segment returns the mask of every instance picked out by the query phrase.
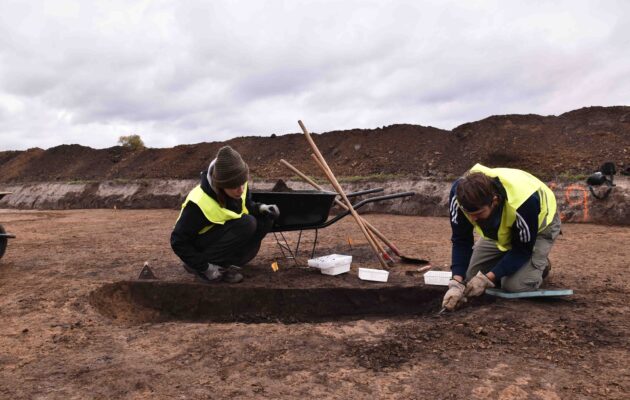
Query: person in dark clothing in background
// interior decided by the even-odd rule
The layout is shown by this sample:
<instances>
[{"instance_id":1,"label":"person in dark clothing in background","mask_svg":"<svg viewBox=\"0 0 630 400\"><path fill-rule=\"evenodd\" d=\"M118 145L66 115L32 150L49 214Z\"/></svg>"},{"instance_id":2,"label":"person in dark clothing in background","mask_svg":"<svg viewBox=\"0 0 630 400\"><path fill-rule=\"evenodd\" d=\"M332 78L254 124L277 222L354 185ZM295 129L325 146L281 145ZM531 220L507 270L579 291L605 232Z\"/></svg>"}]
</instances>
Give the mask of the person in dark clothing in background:
<instances>
[{"instance_id":1,"label":"person in dark clothing in background","mask_svg":"<svg viewBox=\"0 0 630 400\"><path fill-rule=\"evenodd\" d=\"M561 227L554 194L544 183L525 171L507 168L488 168L477 163L469 172L453 184L449 199L452 234L452 278L442 306L449 311L463 305L467 297L481 296L486 289L500 285L503 290L510 292L524 292L538 289L550 268L548 255ZM481 236L474 245L473 229Z\"/></svg>"},{"instance_id":2,"label":"person in dark clothing in background","mask_svg":"<svg viewBox=\"0 0 630 400\"><path fill-rule=\"evenodd\" d=\"M171 236L171 248L184 263L184 268L201 280L207 282L220 280L231 283L242 282L243 276L239 271L242 266L254 258L259 250L262 239L271 230L274 220L280 215L277 205L269 205L253 202L247 185L249 172L248 166L237 152L229 146L224 146L219 150L215 159L211 161L207 171L201 174L201 183L190 192L184 202L179 216Z\"/></svg>"}]
</instances>

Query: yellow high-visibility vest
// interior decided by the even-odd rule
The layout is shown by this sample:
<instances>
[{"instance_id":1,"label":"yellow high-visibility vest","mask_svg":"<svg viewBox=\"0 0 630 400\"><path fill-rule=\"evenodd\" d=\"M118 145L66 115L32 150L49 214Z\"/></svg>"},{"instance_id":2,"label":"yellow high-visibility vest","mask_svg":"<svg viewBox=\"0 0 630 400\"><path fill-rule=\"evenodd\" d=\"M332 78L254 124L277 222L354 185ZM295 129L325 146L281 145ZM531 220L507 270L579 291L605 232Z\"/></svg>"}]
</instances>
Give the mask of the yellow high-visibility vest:
<instances>
[{"instance_id":1,"label":"yellow high-visibility vest","mask_svg":"<svg viewBox=\"0 0 630 400\"><path fill-rule=\"evenodd\" d=\"M250 214L246 207L246 200L248 188L246 183L241 197L242 203L242 212L238 213L222 207L216 200L206 194L199 184L194 188L190 192L182 205L178 219L180 218L184 208L190 202L195 203L201 210L204 215L212 224L205 227L198 232L198 234L203 234L212 228L216 224L223 225L226 221L241 218L243 214Z\"/></svg>"},{"instance_id":2,"label":"yellow high-visibility vest","mask_svg":"<svg viewBox=\"0 0 630 400\"><path fill-rule=\"evenodd\" d=\"M477 164L471 168L470 172L480 172L486 175L494 178L498 177L506 192L507 196L504 203L500 225L498 231L496 244L499 250L504 251L511 249L511 229L516 219L516 211L533 193L538 192L540 200L540 212L538 216L538 232L544 229L553 219L556 213L557 208L555 195L542 181L530 174L522 170L507 168L490 168ZM471 220L464 211L465 216L473 225L476 231L483 237L487 239L494 240L486 237L478 224Z\"/></svg>"}]
</instances>

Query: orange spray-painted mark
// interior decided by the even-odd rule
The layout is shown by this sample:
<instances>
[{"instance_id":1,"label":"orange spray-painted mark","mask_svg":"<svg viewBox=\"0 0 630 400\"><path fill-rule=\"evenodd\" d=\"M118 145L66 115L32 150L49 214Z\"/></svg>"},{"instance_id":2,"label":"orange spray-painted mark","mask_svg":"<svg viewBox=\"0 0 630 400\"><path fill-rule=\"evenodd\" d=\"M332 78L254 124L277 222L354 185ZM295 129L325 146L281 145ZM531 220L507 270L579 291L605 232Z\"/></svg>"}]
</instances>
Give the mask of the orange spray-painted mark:
<instances>
[{"instance_id":1,"label":"orange spray-painted mark","mask_svg":"<svg viewBox=\"0 0 630 400\"><path fill-rule=\"evenodd\" d=\"M561 222L565 222L566 218L566 215L564 211L559 211L559 215ZM552 191L556 189L558 186L556 182L555 181L549 183L548 186Z\"/></svg>"},{"instance_id":2,"label":"orange spray-painted mark","mask_svg":"<svg viewBox=\"0 0 630 400\"><path fill-rule=\"evenodd\" d=\"M583 185L579 184L573 184L566 187L564 194L567 205L571 207L582 207L583 211L583 222L589 221L589 214L588 193L587 189ZM577 193L577 196L574 195Z\"/></svg>"}]
</instances>

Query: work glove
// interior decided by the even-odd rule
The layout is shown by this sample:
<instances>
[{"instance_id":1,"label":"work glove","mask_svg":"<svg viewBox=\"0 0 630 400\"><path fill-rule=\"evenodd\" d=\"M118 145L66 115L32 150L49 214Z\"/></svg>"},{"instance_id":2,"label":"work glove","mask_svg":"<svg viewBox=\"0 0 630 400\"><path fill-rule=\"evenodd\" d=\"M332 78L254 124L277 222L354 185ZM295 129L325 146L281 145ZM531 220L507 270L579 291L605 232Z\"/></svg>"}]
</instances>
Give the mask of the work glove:
<instances>
[{"instance_id":1,"label":"work glove","mask_svg":"<svg viewBox=\"0 0 630 400\"><path fill-rule=\"evenodd\" d=\"M466 284L465 295L467 297L472 297L479 296L484 293L487 288L494 288L495 284L484 274L480 271Z\"/></svg>"},{"instance_id":2,"label":"work glove","mask_svg":"<svg viewBox=\"0 0 630 400\"><path fill-rule=\"evenodd\" d=\"M218 280L223 276L223 268L217 265L210 263L208 263L208 268L203 272L202 273L209 281L213 281Z\"/></svg>"},{"instance_id":3,"label":"work glove","mask_svg":"<svg viewBox=\"0 0 630 400\"><path fill-rule=\"evenodd\" d=\"M445 295L442 303L442 307L449 311L453 311L454 310L466 302L466 297L465 299L464 293L466 286L462 283L454 279L450 279L448 286L449 288Z\"/></svg>"},{"instance_id":4,"label":"work glove","mask_svg":"<svg viewBox=\"0 0 630 400\"><path fill-rule=\"evenodd\" d=\"M280 215L280 211L278 207L274 204L269 205L265 204L261 204L259 208L259 210L260 214L264 215L268 215L272 217L273 219L277 219Z\"/></svg>"}]
</instances>

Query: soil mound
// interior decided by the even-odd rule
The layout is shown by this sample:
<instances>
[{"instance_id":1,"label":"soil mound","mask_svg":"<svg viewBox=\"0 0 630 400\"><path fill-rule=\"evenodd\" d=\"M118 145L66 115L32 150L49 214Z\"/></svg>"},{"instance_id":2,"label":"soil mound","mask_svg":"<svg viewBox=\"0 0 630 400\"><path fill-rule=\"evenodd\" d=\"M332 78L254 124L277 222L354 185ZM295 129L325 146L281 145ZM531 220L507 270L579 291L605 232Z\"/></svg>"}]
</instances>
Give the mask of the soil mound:
<instances>
[{"instance_id":1,"label":"soil mound","mask_svg":"<svg viewBox=\"0 0 630 400\"><path fill-rule=\"evenodd\" d=\"M492 116L482 120L461 125L451 131L415 125L399 124L373 129L357 129L314 134L314 139L333 170L339 177L368 176L390 178L411 178L426 177L449 178L459 175L477 162L492 166L501 166L525 169L544 179L551 179L560 175L585 175L594 172L605 161L615 162L620 172L628 169L630 154L630 106L590 107L565 113L559 116L521 115ZM289 178L292 174L278 162L282 157L309 175L319 175L303 135L295 133L270 137L240 137L226 141L177 146L173 148L150 148L134 151L118 146L105 149L97 149L76 145L61 145L47 150L37 149L0 152L1 183L87 180L138 179L196 179L221 146L227 144L237 149L247 161L253 176L259 179Z\"/></svg>"}]
</instances>

